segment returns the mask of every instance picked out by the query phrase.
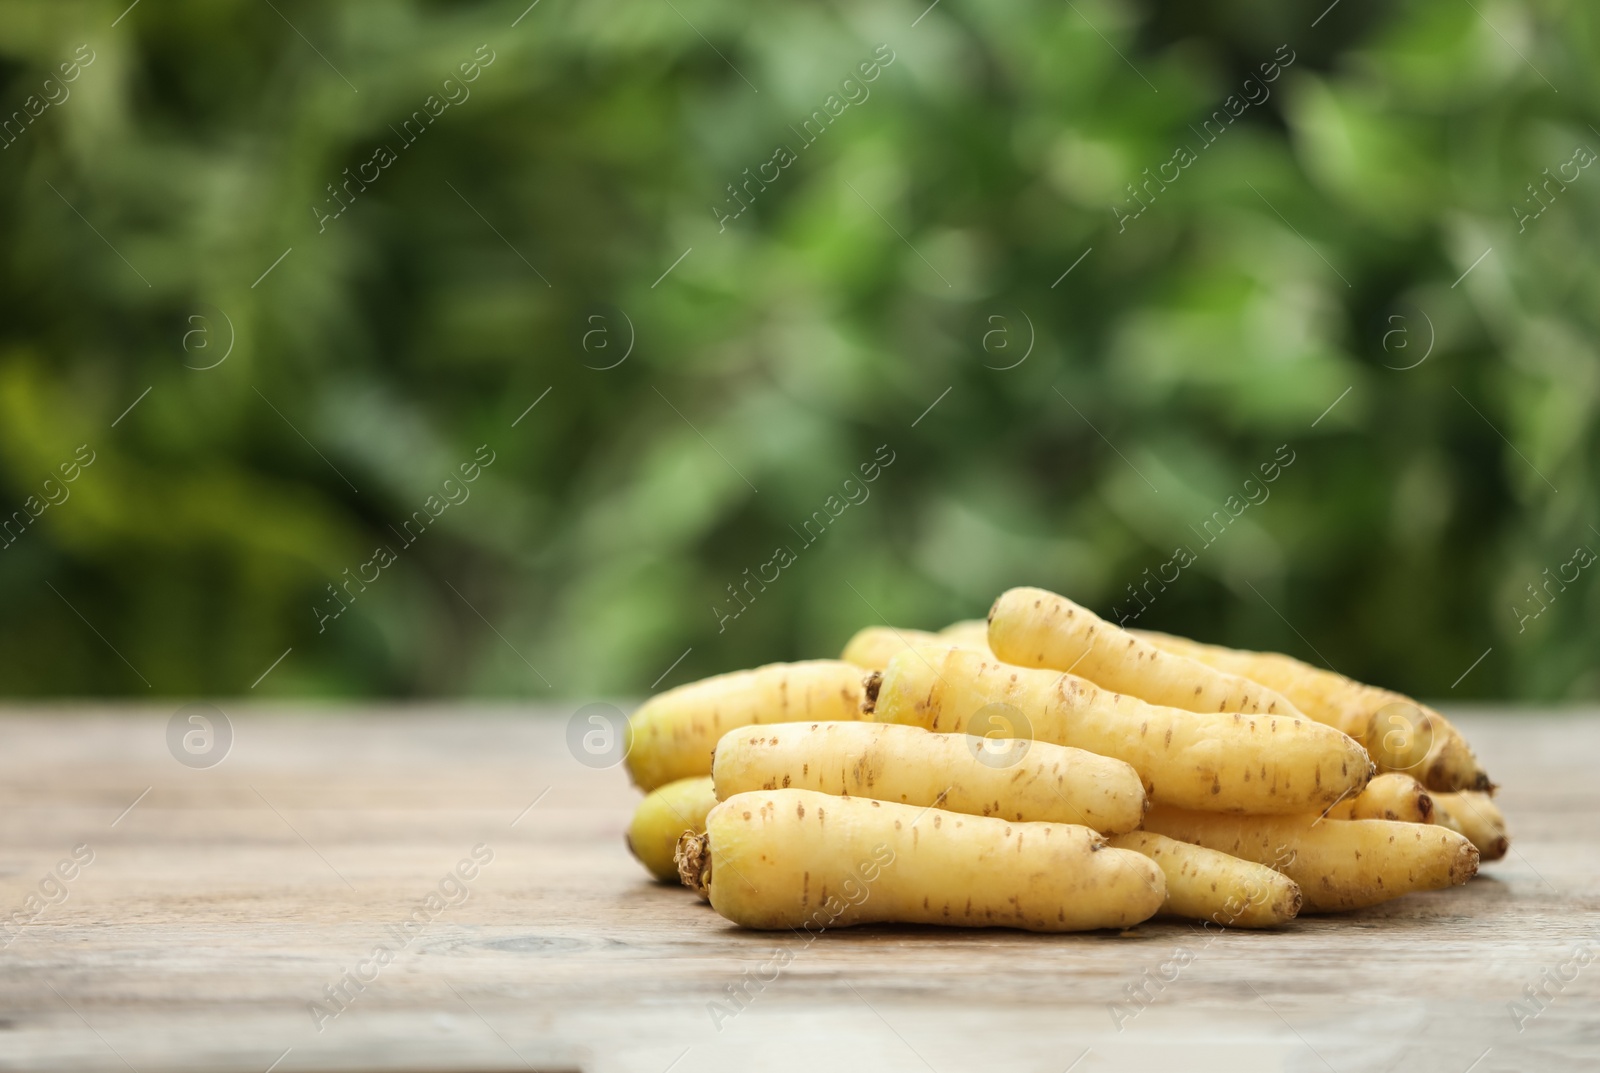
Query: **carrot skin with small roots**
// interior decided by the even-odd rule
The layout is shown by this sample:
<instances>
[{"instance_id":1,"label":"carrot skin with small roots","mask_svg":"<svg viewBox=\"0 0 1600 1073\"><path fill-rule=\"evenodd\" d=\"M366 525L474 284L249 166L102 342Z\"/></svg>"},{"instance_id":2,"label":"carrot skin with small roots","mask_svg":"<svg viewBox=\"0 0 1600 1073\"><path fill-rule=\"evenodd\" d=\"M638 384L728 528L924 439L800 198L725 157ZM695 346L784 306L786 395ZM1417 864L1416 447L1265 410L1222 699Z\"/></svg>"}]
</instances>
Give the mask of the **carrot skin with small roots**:
<instances>
[{"instance_id":1,"label":"carrot skin with small roots","mask_svg":"<svg viewBox=\"0 0 1600 1073\"><path fill-rule=\"evenodd\" d=\"M1145 829L1275 868L1301 886L1304 912L1326 912L1365 908L1412 892L1442 889L1464 883L1476 873L1480 854L1467 838L1438 826L1377 820L1326 820L1315 814L1295 816L1236 816L1154 807L1147 818Z\"/></svg>"},{"instance_id":2,"label":"carrot skin with small roots","mask_svg":"<svg viewBox=\"0 0 1600 1073\"><path fill-rule=\"evenodd\" d=\"M1167 897L1160 914L1242 928L1275 927L1297 916L1302 903L1302 894L1296 882L1267 866L1148 831L1137 831L1108 838L1109 846L1141 852L1161 866L1167 881Z\"/></svg>"},{"instance_id":3,"label":"carrot skin with small roots","mask_svg":"<svg viewBox=\"0 0 1600 1073\"><path fill-rule=\"evenodd\" d=\"M1060 932L1129 927L1156 913L1165 898L1165 878L1159 867L1141 854L1110 848L1099 835L1082 826L1048 823L1021 823L861 798L838 797L806 790L740 792L710 811L704 836L685 835L677 857L685 883L706 893L713 908L732 922L749 928L821 930L877 921Z\"/></svg>"},{"instance_id":4,"label":"carrot skin with small roots","mask_svg":"<svg viewBox=\"0 0 1600 1073\"><path fill-rule=\"evenodd\" d=\"M713 748L724 733L739 726L805 720L830 721L859 719L863 697L862 668L841 661L821 660L795 663L781 663L718 676L680 686L650 698L628 719L626 765L635 785L648 792L677 779L710 775Z\"/></svg>"},{"instance_id":5,"label":"carrot skin with small roots","mask_svg":"<svg viewBox=\"0 0 1600 1073\"><path fill-rule=\"evenodd\" d=\"M1327 819L1381 819L1399 822L1431 823L1434 806L1431 796L1415 778L1403 773L1388 772L1374 777L1361 793L1338 803L1326 812Z\"/></svg>"},{"instance_id":6,"label":"carrot skin with small roots","mask_svg":"<svg viewBox=\"0 0 1600 1073\"><path fill-rule=\"evenodd\" d=\"M717 802L712 779L705 776L674 781L658 788L647 795L637 808L625 838L629 850L657 879L674 884L680 882L674 855L680 836L686 831L703 832L706 814Z\"/></svg>"},{"instance_id":7,"label":"carrot skin with small roots","mask_svg":"<svg viewBox=\"0 0 1600 1073\"><path fill-rule=\"evenodd\" d=\"M1509 850L1510 836L1506 819L1488 793L1463 791L1458 793L1437 793L1433 795L1434 805L1433 822L1465 836L1477 847L1484 862L1502 859Z\"/></svg>"},{"instance_id":8,"label":"carrot skin with small roots","mask_svg":"<svg viewBox=\"0 0 1600 1073\"><path fill-rule=\"evenodd\" d=\"M1162 650L1202 662L1221 671L1246 677L1282 694L1309 717L1338 728L1363 743L1382 772L1411 773L1431 791L1490 790L1492 783L1463 736L1442 714L1401 694L1364 684L1282 654L1231 649L1155 632L1129 631Z\"/></svg>"},{"instance_id":9,"label":"carrot skin with small roots","mask_svg":"<svg viewBox=\"0 0 1600 1073\"><path fill-rule=\"evenodd\" d=\"M728 732L717 745L713 765L716 796L725 799L739 792L793 788L921 806L936 806L947 811L1013 820L1081 824L1106 835L1136 829L1149 807L1138 772L1122 761L1041 741L991 739L933 733L914 726L883 723L837 722L780 724L741 728Z\"/></svg>"},{"instance_id":10,"label":"carrot skin with small roots","mask_svg":"<svg viewBox=\"0 0 1600 1073\"><path fill-rule=\"evenodd\" d=\"M1366 786L1372 766L1361 746L1337 731L1300 717L1201 713L1150 704L1130 696L1113 694L1071 674L1012 666L968 649L917 649L895 657L881 675L868 681L869 704L877 721L906 723L945 733L986 733L1011 721L1019 725L1008 734L1081 749L1126 761L1142 776L1150 801L1206 810L1270 814L1319 811Z\"/></svg>"},{"instance_id":11,"label":"carrot skin with small roots","mask_svg":"<svg viewBox=\"0 0 1600 1073\"><path fill-rule=\"evenodd\" d=\"M1256 682L1168 652L1103 619L1065 597L1037 588L1017 588L1000 595L989 614L988 646L1001 661L1025 667L1069 671L1100 686L1151 703L1192 711L1295 716L1302 715L1290 701Z\"/></svg>"}]
</instances>

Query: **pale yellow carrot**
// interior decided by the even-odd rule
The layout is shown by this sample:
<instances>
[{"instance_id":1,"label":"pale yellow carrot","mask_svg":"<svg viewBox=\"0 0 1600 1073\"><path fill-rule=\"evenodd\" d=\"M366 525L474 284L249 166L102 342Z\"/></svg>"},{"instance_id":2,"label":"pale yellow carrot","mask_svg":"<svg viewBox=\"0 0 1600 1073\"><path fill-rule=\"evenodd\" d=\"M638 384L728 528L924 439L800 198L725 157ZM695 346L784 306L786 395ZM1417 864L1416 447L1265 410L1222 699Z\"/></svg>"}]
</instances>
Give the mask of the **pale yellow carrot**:
<instances>
[{"instance_id":1,"label":"pale yellow carrot","mask_svg":"<svg viewBox=\"0 0 1600 1073\"><path fill-rule=\"evenodd\" d=\"M846 645L840 657L844 661L867 670L878 670L885 666L892 657L910 648L956 642L927 631L878 626L869 626L857 632Z\"/></svg>"},{"instance_id":2,"label":"pale yellow carrot","mask_svg":"<svg viewBox=\"0 0 1600 1073\"><path fill-rule=\"evenodd\" d=\"M1434 806L1432 798L1427 790L1409 774L1391 772L1378 775L1358 794L1338 803L1325 813L1328 819L1382 819L1401 822L1422 823L1431 822Z\"/></svg>"},{"instance_id":3,"label":"pale yellow carrot","mask_svg":"<svg viewBox=\"0 0 1600 1073\"><path fill-rule=\"evenodd\" d=\"M906 723L945 733L1000 733L1014 737L1029 737L1125 760L1142 776L1152 801L1203 809L1260 813L1317 812L1366 786L1372 765L1359 745L1338 731L1299 717L1203 713L1150 704L1127 695L1113 694L1071 674L1009 665L973 650L941 647L913 650L895 657L886 669L867 681L868 705L877 721Z\"/></svg>"},{"instance_id":4,"label":"pale yellow carrot","mask_svg":"<svg viewBox=\"0 0 1600 1073\"><path fill-rule=\"evenodd\" d=\"M722 735L734 727L801 720L847 720L861 718L863 669L841 661L820 660L776 665L722 675L678 687L651 698L629 718L626 763L634 783L647 792L674 780L711 774L712 751Z\"/></svg>"},{"instance_id":5,"label":"pale yellow carrot","mask_svg":"<svg viewBox=\"0 0 1600 1073\"><path fill-rule=\"evenodd\" d=\"M705 893L716 912L747 928L817 931L871 922L898 922L1059 932L1128 927L1152 916L1165 900L1165 879L1161 869L1144 855L1107 846L1103 838L1084 826L1050 823L1021 823L861 798L836 797L802 789L737 793L711 810L704 835L684 835L677 854L685 885Z\"/></svg>"},{"instance_id":6,"label":"pale yellow carrot","mask_svg":"<svg viewBox=\"0 0 1600 1073\"><path fill-rule=\"evenodd\" d=\"M1502 859L1509 850L1510 840L1508 825L1502 812L1487 793L1471 791L1454 793L1437 793L1433 795L1434 805L1433 822L1462 834L1476 846L1485 862Z\"/></svg>"},{"instance_id":7,"label":"pale yellow carrot","mask_svg":"<svg viewBox=\"0 0 1600 1073\"><path fill-rule=\"evenodd\" d=\"M1297 883L1269 867L1148 831L1136 831L1108 838L1108 844L1115 848L1132 850L1148 856L1162 868L1167 882L1167 896L1160 914L1242 928L1274 927L1296 917L1303 899Z\"/></svg>"},{"instance_id":8,"label":"pale yellow carrot","mask_svg":"<svg viewBox=\"0 0 1600 1073\"><path fill-rule=\"evenodd\" d=\"M933 733L918 727L885 723L838 722L775 724L730 730L717 744L713 766L716 795L724 799L736 793L766 789L795 788L923 806L1012 820L1081 824L1107 835L1134 829L1141 823L1148 804L1138 773L1124 761L1040 741L995 741L963 735Z\"/></svg>"},{"instance_id":9,"label":"pale yellow carrot","mask_svg":"<svg viewBox=\"0 0 1600 1073\"><path fill-rule=\"evenodd\" d=\"M1323 912L1353 909L1374 905L1411 892L1440 889L1464 883L1476 873L1480 854L1467 838L1438 826L1377 820L1328 820L1314 814L1295 816L1240 816L1154 807L1147 818L1146 829L1275 868L1300 885L1305 911Z\"/></svg>"},{"instance_id":10,"label":"pale yellow carrot","mask_svg":"<svg viewBox=\"0 0 1600 1073\"><path fill-rule=\"evenodd\" d=\"M1223 672L1183 656L1168 653L1061 596L1036 588L1019 588L1003 593L989 613L989 647L1001 661L1019 666L1069 671L1106 689L1153 703L1190 711L1297 716L1302 714L1285 698L1252 680Z\"/></svg>"},{"instance_id":11,"label":"pale yellow carrot","mask_svg":"<svg viewBox=\"0 0 1600 1073\"><path fill-rule=\"evenodd\" d=\"M1286 697L1307 716L1338 728L1362 742L1381 770L1412 773L1431 791L1490 790L1492 783L1463 736L1444 716L1404 695L1362 683L1278 653L1237 650L1154 632L1128 631L1164 651L1201 662L1220 671L1248 678Z\"/></svg>"},{"instance_id":12,"label":"pale yellow carrot","mask_svg":"<svg viewBox=\"0 0 1600 1073\"><path fill-rule=\"evenodd\" d=\"M678 883L679 877L674 856L679 837L686 831L703 832L706 814L718 802L712 780L708 775L674 781L658 788L647 795L637 808L626 836L626 843L631 853L657 878L665 882Z\"/></svg>"}]
</instances>

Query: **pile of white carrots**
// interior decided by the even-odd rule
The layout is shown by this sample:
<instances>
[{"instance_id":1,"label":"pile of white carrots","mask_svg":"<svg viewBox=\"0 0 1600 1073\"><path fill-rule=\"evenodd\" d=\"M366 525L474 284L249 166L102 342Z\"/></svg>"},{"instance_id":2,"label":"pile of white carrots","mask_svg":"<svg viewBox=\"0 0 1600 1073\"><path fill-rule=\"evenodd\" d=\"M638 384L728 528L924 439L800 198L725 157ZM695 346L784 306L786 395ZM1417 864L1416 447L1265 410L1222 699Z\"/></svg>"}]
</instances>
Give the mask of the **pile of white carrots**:
<instances>
[{"instance_id":1,"label":"pile of white carrots","mask_svg":"<svg viewBox=\"0 0 1600 1073\"><path fill-rule=\"evenodd\" d=\"M1279 926L1299 913L1353 910L1414 892L1463 884L1510 845L1490 780L1464 739L1440 714L1412 700L1276 654L1236 651L1157 633L1123 630L1064 597L1021 587L999 597L986 622L960 623L938 633L870 626L853 637L840 659L771 665L681 686L651 698L630 718L627 769L647 796L633 817L627 844L651 873L694 889L727 919L751 928L830 928L875 921L1062 931L1127 927L1159 914L1239 927Z\"/></svg>"}]
</instances>

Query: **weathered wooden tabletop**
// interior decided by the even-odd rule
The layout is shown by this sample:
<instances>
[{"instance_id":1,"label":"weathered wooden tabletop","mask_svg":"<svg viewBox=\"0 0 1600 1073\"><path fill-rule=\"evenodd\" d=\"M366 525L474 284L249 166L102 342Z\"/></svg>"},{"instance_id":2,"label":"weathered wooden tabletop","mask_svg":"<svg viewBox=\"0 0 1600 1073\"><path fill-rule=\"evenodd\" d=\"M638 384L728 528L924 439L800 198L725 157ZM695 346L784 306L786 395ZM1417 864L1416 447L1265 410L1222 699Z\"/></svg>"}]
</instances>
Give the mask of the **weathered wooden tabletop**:
<instances>
[{"instance_id":1,"label":"weathered wooden tabletop","mask_svg":"<svg viewBox=\"0 0 1600 1073\"><path fill-rule=\"evenodd\" d=\"M1409 897L1356 915L1304 919L1277 933L1202 933L1178 923L1145 924L1129 933L1058 936L919 928L846 929L815 938L736 931L684 891L651 883L623 848L622 831L636 797L621 769L584 767L567 748L568 714L505 708L270 709L225 705L234 735L227 759L203 770L178 763L167 744L170 709L16 710L1 716L0 785L0 1069L326 1071L331 1070L824 1070L1251 1071L1539 1071L1600 1068L1600 877L1600 715L1478 711L1459 720L1498 780L1515 837L1513 852L1464 889ZM476 846L489 863L445 879ZM795 956L775 979L759 983L782 948ZM1549 997L1526 1003L1529 984Z\"/></svg>"}]
</instances>

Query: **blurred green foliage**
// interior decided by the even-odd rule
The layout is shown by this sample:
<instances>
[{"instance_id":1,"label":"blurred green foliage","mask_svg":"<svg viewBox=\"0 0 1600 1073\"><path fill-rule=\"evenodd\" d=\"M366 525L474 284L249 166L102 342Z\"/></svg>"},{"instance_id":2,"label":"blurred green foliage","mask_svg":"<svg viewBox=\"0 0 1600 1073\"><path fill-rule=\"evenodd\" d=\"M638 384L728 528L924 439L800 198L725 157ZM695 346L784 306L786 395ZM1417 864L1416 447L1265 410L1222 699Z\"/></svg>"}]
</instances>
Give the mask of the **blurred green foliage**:
<instances>
[{"instance_id":1,"label":"blurred green foliage","mask_svg":"<svg viewBox=\"0 0 1600 1073\"><path fill-rule=\"evenodd\" d=\"M1534 193L1581 145L1600 149L1600 23L1579 2L1375 3L1312 4L1115 2L734 4L689 0L491 3L162 0L148 4L22 1L0 4L0 233L0 490L6 511L28 511L0 552L0 688L10 694L243 694L291 646L253 695L630 694L757 662L834 653L859 625L933 626L980 614L1003 587L1039 583L1112 615L1183 546L1195 558L1170 585L1148 587L1137 625L1287 652L1430 697L1596 697L1600 569L1529 595L1586 545L1596 550L1600 168ZM799 530L883 444L895 461L809 545ZM1208 546L1202 528L1286 444L1295 461ZM781 546L795 558L735 619L730 593ZM336 619L331 592L383 545L396 556ZM495 459L434 521L426 504L483 444ZM1195 155L1131 223L1132 192L1183 146ZM1201 125L1244 93L1257 98L1207 144ZM331 219L346 174L375 176ZM737 220L728 187L762 173ZM858 70L882 45L894 59L867 84ZM51 88L83 45L94 60ZM1281 48L1294 60L1252 89ZM80 444L95 460L62 482ZM782 145L795 161L760 173ZM362 173L382 145L396 159Z\"/></svg>"}]
</instances>

